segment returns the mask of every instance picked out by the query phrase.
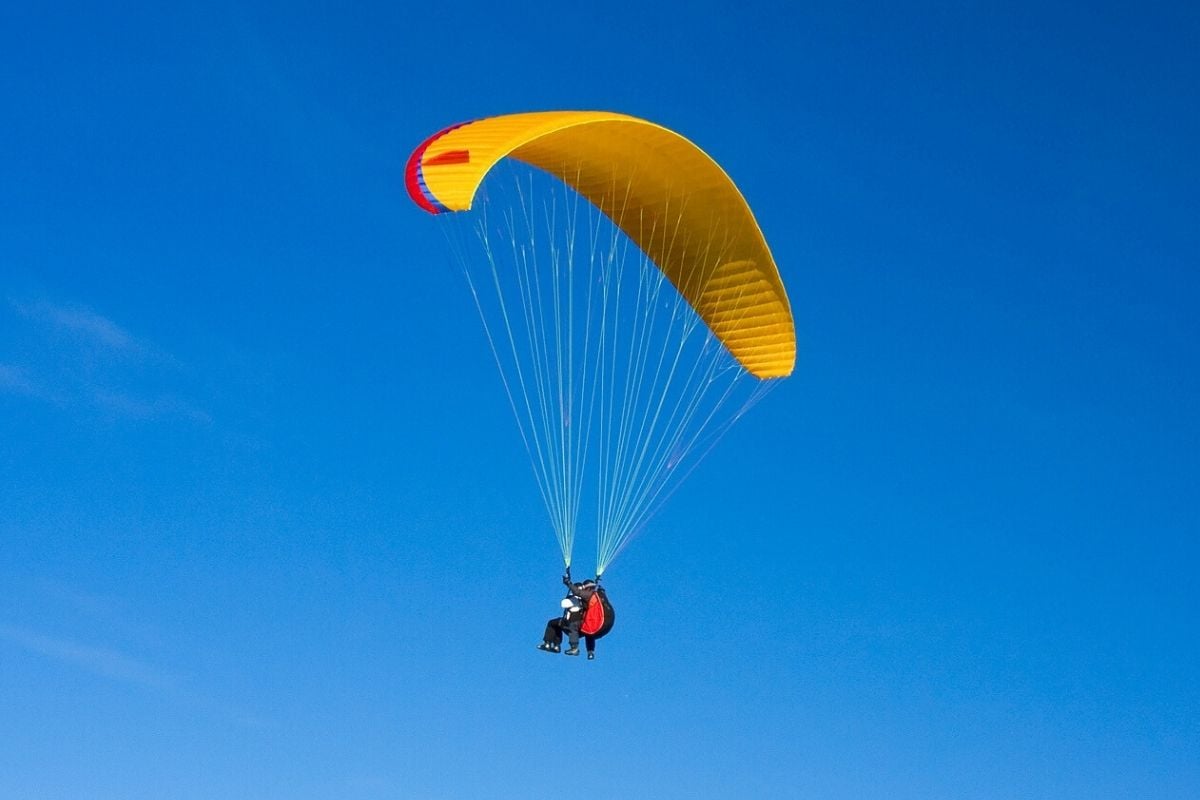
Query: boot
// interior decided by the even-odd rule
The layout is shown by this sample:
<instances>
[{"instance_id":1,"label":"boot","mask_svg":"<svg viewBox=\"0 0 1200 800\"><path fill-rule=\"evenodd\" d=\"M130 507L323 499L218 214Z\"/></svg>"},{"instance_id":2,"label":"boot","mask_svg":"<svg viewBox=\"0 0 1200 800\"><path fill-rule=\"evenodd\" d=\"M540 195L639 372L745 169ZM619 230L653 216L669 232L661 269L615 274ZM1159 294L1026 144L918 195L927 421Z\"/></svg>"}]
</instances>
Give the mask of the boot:
<instances>
[{"instance_id":1,"label":"boot","mask_svg":"<svg viewBox=\"0 0 1200 800\"><path fill-rule=\"evenodd\" d=\"M592 650L587 653L587 660L594 660L595 658L595 654Z\"/></svg>"},{"instance_id":2,"label":"boot","mask_svg":"<svg viewBox=\"0 0 1200 800\"><path fill-rule=\"evenodd\" d=\"M551 644L547 642L543 641L537 645L537 649L542 650L548 652L555 652L558 648Z\"/></svg>"},{"instance_id":3,"label":"boot","mask_svg":"<svg viewBox=\"0 0 1200 800\"><path fill-rule=\"evenodd\" d=\"M563 652L564 655L573 656L577 656L580 654L577 646L574 646Z\"/></svg>"}]
</instances>

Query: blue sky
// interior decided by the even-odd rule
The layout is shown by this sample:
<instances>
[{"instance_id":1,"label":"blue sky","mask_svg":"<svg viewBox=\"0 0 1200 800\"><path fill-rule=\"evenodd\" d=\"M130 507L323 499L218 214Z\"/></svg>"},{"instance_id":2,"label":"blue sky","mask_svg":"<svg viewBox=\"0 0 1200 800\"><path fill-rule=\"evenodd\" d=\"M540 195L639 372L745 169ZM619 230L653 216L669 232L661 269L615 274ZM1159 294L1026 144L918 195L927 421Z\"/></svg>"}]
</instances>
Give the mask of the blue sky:
<instances>
[{"instance_id":1,"label":"blue sky","mask_svg":"<svg viewBox=\"0 0 1200 800\"><path fill-rule=\"evenodd\" d=\"M1080 5L738 6L547 5L525 15L474 6L204 4L6 7L0 22L0 558L0 797L56 798L536 797L577 789L595 797L1190 798L1200 793L1200 649L1196 632L1200 456L1200 224L1200 16L1187 5ZM552 108L605 108L646 117L686 134L727 168L754 207L789 288L800 339L799 369L728 436L607 576L621 621L592 664L547 656L532 648L557 600L557 550L473 309L435 225L403 196L403 159L432 130L479 115Z\"/></svg>"}]
</instances>

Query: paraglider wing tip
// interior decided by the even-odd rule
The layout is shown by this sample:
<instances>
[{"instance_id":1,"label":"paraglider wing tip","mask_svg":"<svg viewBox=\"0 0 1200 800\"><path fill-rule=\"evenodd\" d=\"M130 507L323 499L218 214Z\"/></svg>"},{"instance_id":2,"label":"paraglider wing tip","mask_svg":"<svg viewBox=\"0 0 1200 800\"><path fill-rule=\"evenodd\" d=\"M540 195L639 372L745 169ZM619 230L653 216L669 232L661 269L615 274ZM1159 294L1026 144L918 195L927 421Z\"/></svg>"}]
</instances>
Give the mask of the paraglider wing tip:
<instances>
[{"instance_id":1,"label":"paraglider wing tip","mask_svg":"<svg viewBox=\"0 0 1200 800\"><path fill-rule=\"evenodd\" d=\"M405 186L410 197L416 205L431 214L438 214L450 211L427 187L423 173L423 167L427 164L439 165L468 163L470 158L469 152L465 150L457 150L444 152L427 161L424 153L433 143L446 134L470 123L465 122L450 126L429 137L414 150L405 165Z\"/></svg>"}]
</instances>

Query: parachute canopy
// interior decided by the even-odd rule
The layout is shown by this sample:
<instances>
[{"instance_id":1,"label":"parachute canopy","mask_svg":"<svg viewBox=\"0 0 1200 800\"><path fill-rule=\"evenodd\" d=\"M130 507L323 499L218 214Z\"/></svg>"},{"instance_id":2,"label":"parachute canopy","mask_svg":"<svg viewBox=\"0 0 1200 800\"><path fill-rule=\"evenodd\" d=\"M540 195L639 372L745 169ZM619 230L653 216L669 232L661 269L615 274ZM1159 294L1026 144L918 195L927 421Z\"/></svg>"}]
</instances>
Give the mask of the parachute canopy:
<instances>
[{"instance_id":1,"label":"parachute canopy","mask_svg":"<svg viewBox=\"0 0 1200 800\"><path fill-rule=\"evenodd\" d=\"M555 175L599 209L626 234L666 276L725 347L750 374L761 379L783 377L793 372L796 350L794 323L779 273L761 231L745 199L719 165L686 138L651 122L611 112L560 111L517 114L482 119L452 126L427 139L411 156L406 167L406 188L416 204L432 214L469 210L486 173L507 156Z\"/></svg>"},{"instance_id":2,"label":"parachute canopy","mask_svg":"<svg viewBox=\"0 0 1200 800\"><path fill-rule=\"evenodd\" d=\"M641 119L609 112L567 111L505 115L452 126L425 140L409 159L404 180L415 204L442 219L442 227L470 289L566 564L570 566L577 527L595 527L596 572L599 576L738 419L794 368L796 345L793 320L778 270L751 210L729 177L710 157L681 135Z\"/></svg>"}]
</instances>

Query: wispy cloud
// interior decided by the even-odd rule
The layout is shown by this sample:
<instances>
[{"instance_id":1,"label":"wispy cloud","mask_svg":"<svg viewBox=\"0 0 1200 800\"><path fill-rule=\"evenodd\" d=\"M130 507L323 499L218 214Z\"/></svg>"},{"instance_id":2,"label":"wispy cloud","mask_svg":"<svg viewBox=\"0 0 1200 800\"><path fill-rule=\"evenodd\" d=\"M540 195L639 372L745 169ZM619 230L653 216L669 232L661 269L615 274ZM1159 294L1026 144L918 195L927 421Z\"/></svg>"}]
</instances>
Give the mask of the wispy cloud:
<instances>
[{"instance_id":1,"label":"wispy cloud","mask_svg":"<svg viewBox=\"0 0 1200 800\"><path fill-rule=\"evenodd\" d=\"M54 304L46 301L33 303L13 303L14 307L25 317L47 323L60 330L70 332L89 342L120 352L133 353L149 353L149 347L113 321L84 307Z\"/></svg>"},{"instance_id":2,"label":"wispy cloud","mask_svg":"<svg viewBox=\"0 0 1200 800\"><path fill-rule=\"evenodd\" d=\"M94 675L144 689L152 690L175 702L222 717L231 723L244 728L261 729L275 726L274 721L234 703L229 703L195 691L187 686L186 676L174 675L116 649L88 644L75 640L51 636L20 626L0 623L0 644L7 643L39 656L49 658L66 665L82 669Z\"/></svg>"},{"instance_id":3,"label":"wispy cloud","mask_svg":"<svg viewBox=\"0 0 1200 800\"><path fill-rule=\"evenodd\" d=\"M94 388L92 394L96 404L115 414L136 419L149 419L168 416L176 416L188 419L198 424L209 424L212 420L208 413L174 396L162 395L151 397L138 397L121 392L98 388Z\"/></svg>"},{"instance_id":4,"label":"wispy cloud","mask_svg":"<svg viewBox=\"0 0 1200 800\"><path fill-rule=\"evenodd\" d=\"M147 339L136 336L117 322L84 306L41 300L27 301L8 298L8 306L25 323L17 327L13 338L27 364L0 363L0 392L49 401L61 407L89 407L111 416L135 420L176 418L203 425L212 423L211 415L177 391L187 372L177 359Z\"/></svg>"},{"instance_id":5,"label":"wispy cloud","mask_svg":"<svg viewBox=\"0 0 1200 800\"><path fill-rule=\"evenodd\" d=\"M66 606L73 612L82 614L93 619L111 620L121 614L125 604L115 598L86 590L75 585L61 580L48 578L39 578L34 582L43 600Z\"/></svg>"},{"instance_id":6,"label":"wispy cloud","mask_svg":"<svg viewBox=\"0 0 1200 800\"><path fill-rule=\"evenodd\" d=\"M22 368L11 365L0 363L0 392L36 397L40 395L38 388L26 375Z\"/></svg>"},{"instance_id":7,"label":"wispy cloud","mask_svg":"<svg viewBox=\"0 0 1200 800\"><path fill-rule=\"evenodd\" d=\"M73 640L52 637L22 627L0 624L0 639L34 653L76 666L103 677L152 689L170 688L175 682L173 677L137 659L116 650L84 644Z\"/></svg>"}]
</instances>

